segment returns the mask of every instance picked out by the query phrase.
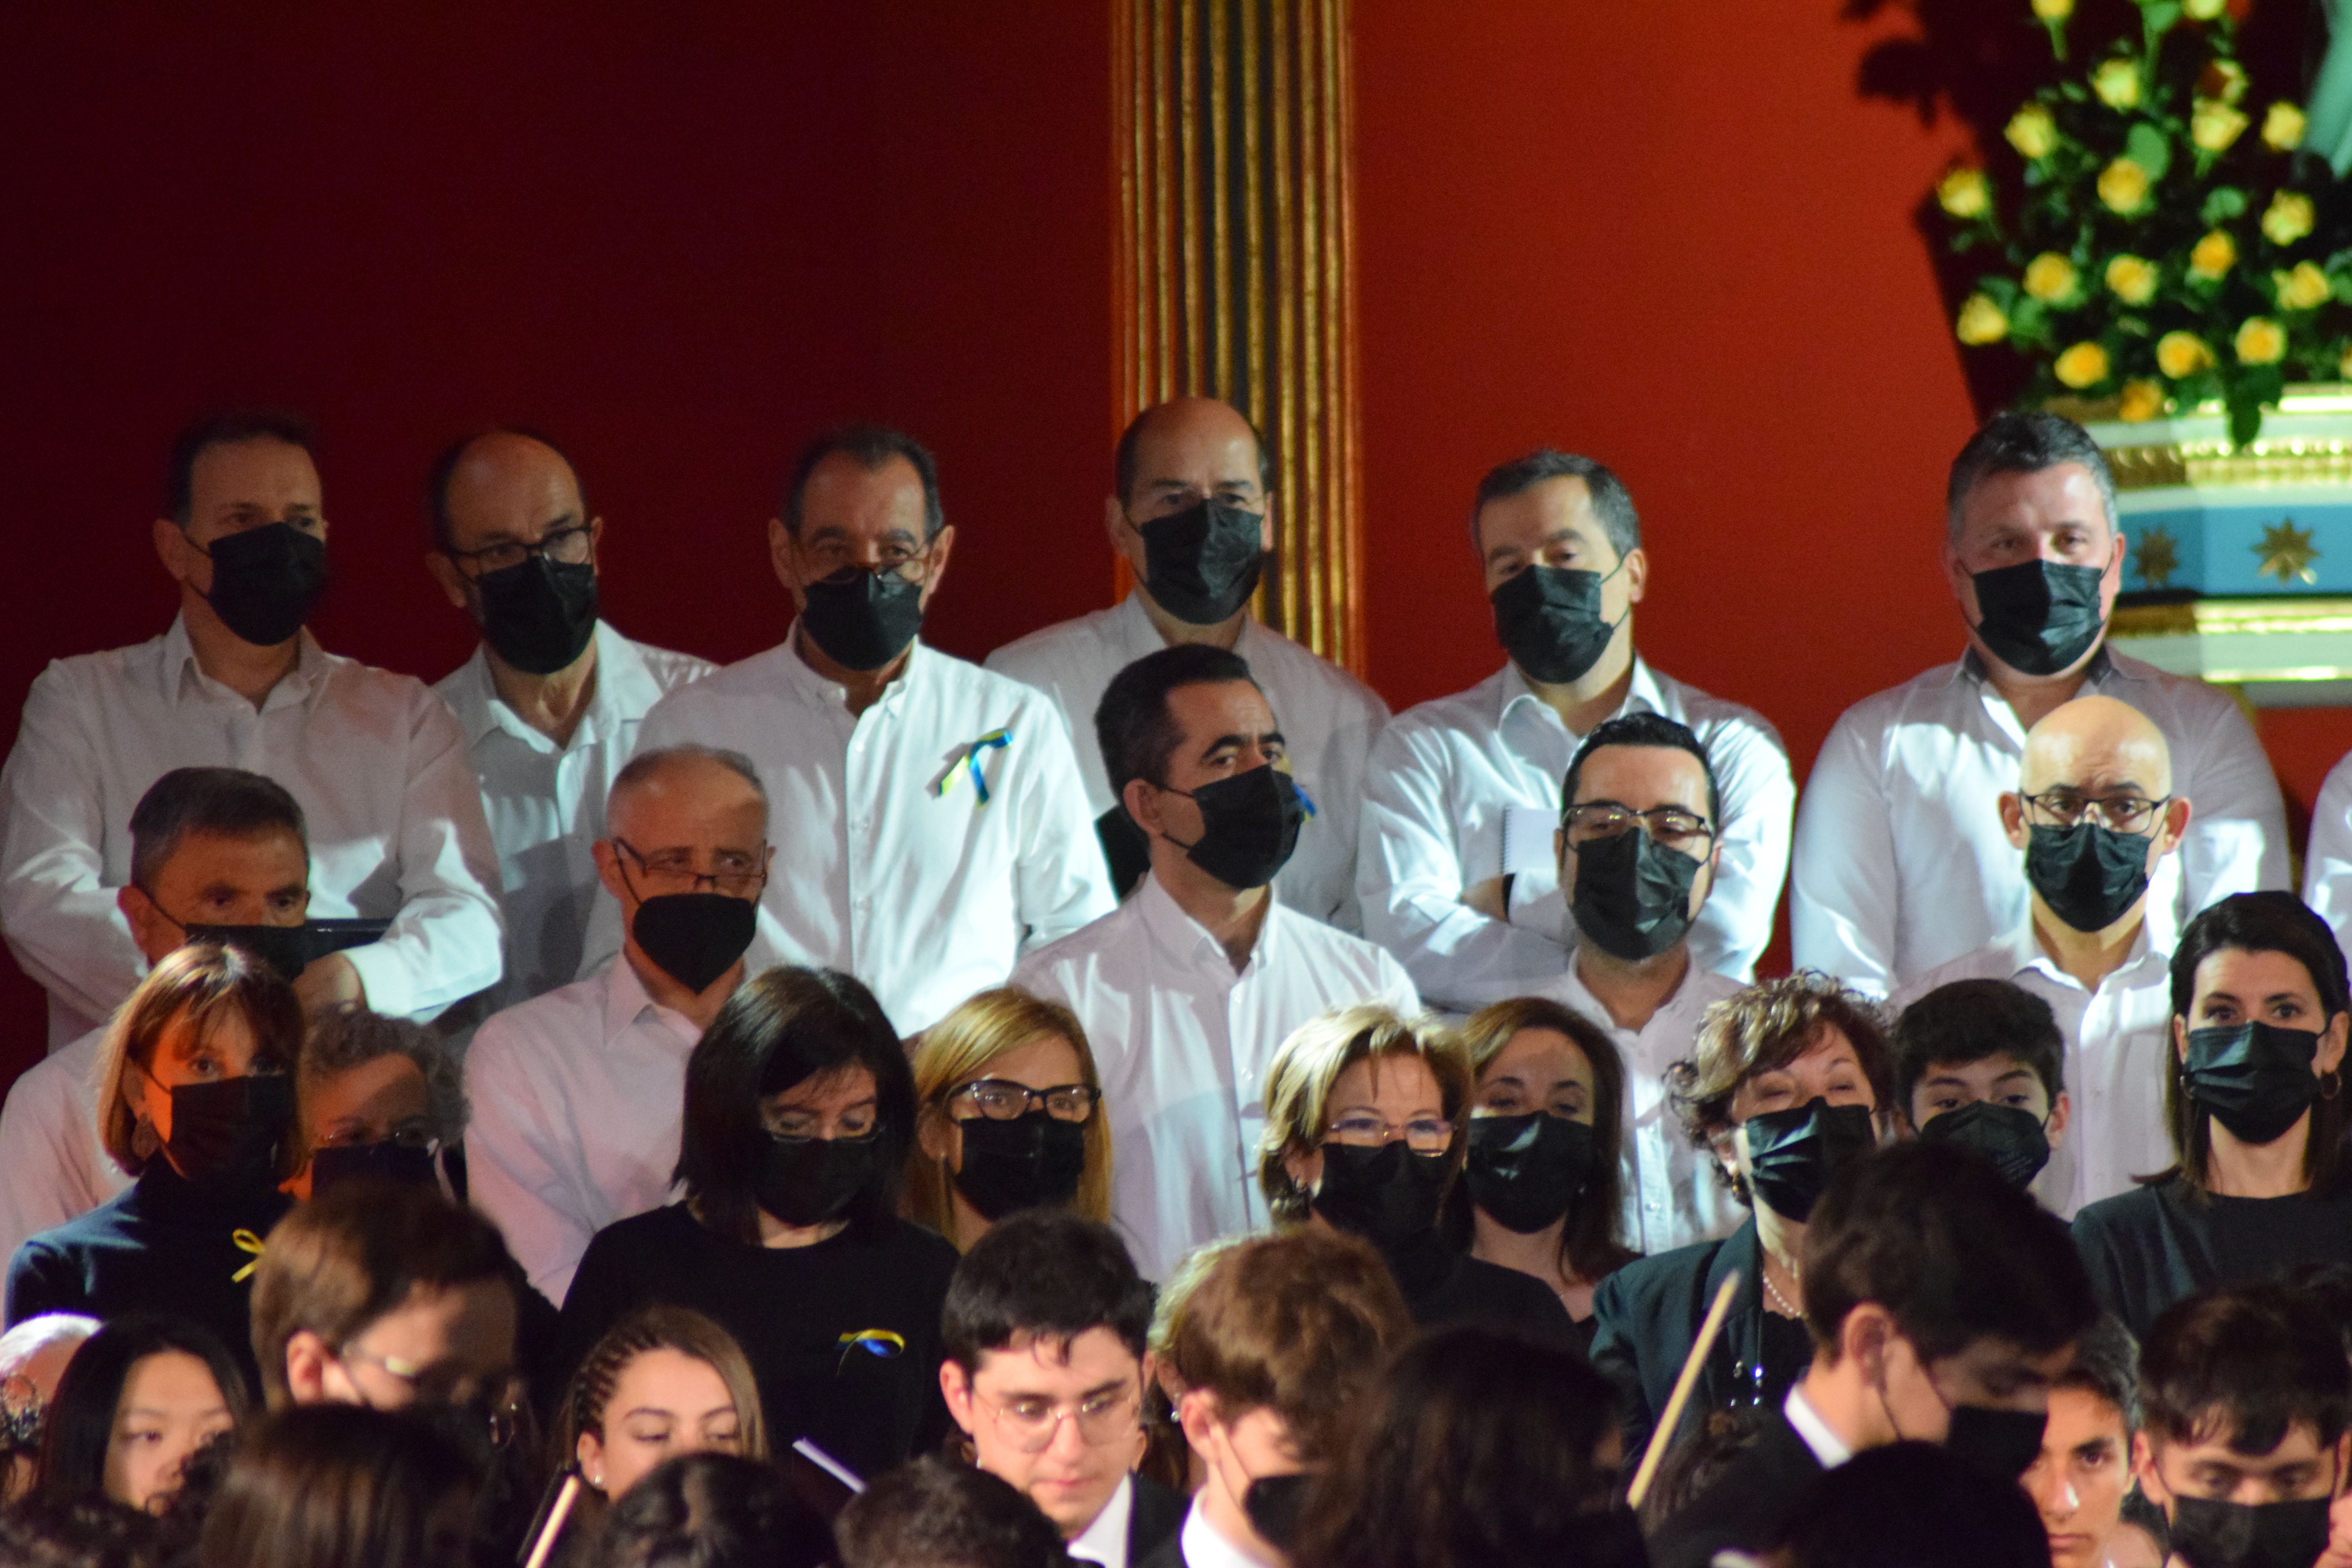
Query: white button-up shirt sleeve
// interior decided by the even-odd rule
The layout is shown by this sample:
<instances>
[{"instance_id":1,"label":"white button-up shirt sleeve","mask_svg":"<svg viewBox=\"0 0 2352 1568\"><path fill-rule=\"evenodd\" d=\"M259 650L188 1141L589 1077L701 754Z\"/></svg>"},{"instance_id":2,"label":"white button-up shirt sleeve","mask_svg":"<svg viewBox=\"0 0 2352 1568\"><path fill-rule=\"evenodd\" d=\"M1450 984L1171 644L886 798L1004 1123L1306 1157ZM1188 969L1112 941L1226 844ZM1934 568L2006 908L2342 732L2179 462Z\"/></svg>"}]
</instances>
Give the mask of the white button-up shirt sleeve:
<instances>
[{"instance_id":1,"label":"white button-up shirt sleeve","mask_svg":"<svg viewBox=\"0 0 2352 1568\"><path fill-rule=\"evenodd\" d=\"M2175 790L2192 798L2192 821L2177 852L2182 879L2179 924L2212 903L2237 893L2291 887L2284 801L2271 763L2245 714L2224 694L2195 682L2179 682L2181 700L2176 721L2164 725L2173 752ZM2134 700L2133 682L2120 682L2105 689L2126 700Z\"/></svg>"},{"instance_id":2,"label":"white button-up shirt sleeve","mask_svg":"<svg viewBox=\"0 0 2352 1568\"><path fill-rule=\"evenodd\" d=\"M11 1258L25 1241L111 1199L129 1184L129 1177L112 1163L97 1140L94 1089L90 1082L103 1031L89 1035L36 1064L17 1079L0 1110L0 1257Z\"/></svg>"},{"instance_id":3,"label":"white button-up shirt sleeve","mask_svg":"<svg viewBox=\"0 0 2352 1568\"><path fill-rule=\"evenodd\" d=\"M1034 746L1027 766L1012 776L1013 796L1022 814L1021 852L1015 865L1017 910L1024 929L1024 951L1057 940L1108 912L1114 906L1099 837L1087 805L1069 730L1061 713L1041 696L1026 719Z\"/></svg>"},{"instance_id":4,"label":"white button-up shirt sleeve","mask_svg":"<svg viewBox=\"0 0 2352 1568\"><path fill-rule=\"evenodd\" d=\"M1790 904L1794 965L1837 975L1858 989L1884 998L1895 984L1900 888L1892 820L1886 795L1889 764L1851 710L1838 721L1817 755L1798 811Z\"/></svg>"},{"instance_id":5,"label":"white button-up shirt sleeve","mask_svg":"<svg viewBox=\"0 0 2352 1568\"><path fill-rule=\"evenodd\" d=\"M530 1070L529 1046L512 1036L528 1027L503 1012L484 1022L468 1049L465 1075L470 1114L465 1142L470 1201L499 1226L517 1260L536 1288L559 1305L599 1220L583 1200L574 1158L582 1130L558 1125L562 1106L550 1108ZM581 1049L596 1049L602 1042L592 1034L576 1042Z\"/></svg>"},{"instance_id":6,"label":"white button-up shirt sleeve","mask_svg":"<svg viewBox=\"0 0 2352 1568\"><path fill-rule=\"evenodd\" d=\"M2340 944L2352 953L2352 754L2335 765L2325 780L2313 806L2303 895L2304 900L2332 927Z\"/></svg>"}]
</instances>

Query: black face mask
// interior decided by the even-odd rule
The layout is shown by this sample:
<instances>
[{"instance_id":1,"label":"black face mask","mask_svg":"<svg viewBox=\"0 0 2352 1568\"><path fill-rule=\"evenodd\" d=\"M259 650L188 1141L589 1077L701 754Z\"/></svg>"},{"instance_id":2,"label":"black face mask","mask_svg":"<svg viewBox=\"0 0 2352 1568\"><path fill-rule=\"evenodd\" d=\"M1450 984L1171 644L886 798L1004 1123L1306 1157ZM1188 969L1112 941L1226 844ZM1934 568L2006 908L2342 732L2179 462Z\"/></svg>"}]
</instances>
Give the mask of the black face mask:
<instances>
[{"instance_id":1,"label":"black face mask","mask_svg":"<svg viewBox=\"0 0 2352 1568\"><path fill-rule=\"evenodd\" d=\"M208 552L213 566L213 583L207 599L225 626L240 639L258 647L277 647L298 634L328 582L323 542L289 524L278 522L215 539Z\"/></svg>"},{"instance_id":2,"label":"black face mask","mask_svg":"<svg viewBox=\"0 0 2352 1568\"><path fill-rule=\"evenodd\" d=\"M1564 1218L1598 1165L1594 1130L1591 1125L1546 1112L1479 1118L1471 1121L1464 1180L1475 1205L1515 1234L1533 1234Z\"/></svg>"},{"instance_id":3,"label":"black face mask","mask_svg":"<svg viewBox=\"0 0 2352 1568\"><path fill-rule=\"evenodd\" d=\"M1431 1232L1435 1227L1449 1171L1444 1156L1414 1154L1402 1139L1374 1147L1326 1143L1322 1149L1324 1163L1320 1183L1309 1206L1334 1227L1362 1236L1381 1247L1394 1247Z\"/></svg>"},{"instance_id":4,"label":"black face mask","mask_svg":"<svg viewBox=\"0 0 2352 1568\"><path fill-rule=\"evenodd\" d=\"M1271 765L1264 765L1202 786L1188 795L1201 809L1202 837L1185 847L1188 858L1207 873L1237 890L1267 886L1292 856L1309 807L1287 773Z\"/></svg>"},{"instance_id":5,"label":"black face mask","mask_svg":"<svg viewBox=\"0 0 2352 1568\"><path fill-rule=\"evenodd\" d=\"M310 1167L313 1197L345 1181L366 1180L406 1186L434 1186L437 1184L434 1151L423 1146L385 1141L373 1143L323 1146L312 1152Z\"/></svg>"},{"instance_id":6,"label":"black face mask","mask_svg":"<svg viewBox=\"0 0 2352 1568\"><path fill-rule=\"evenodd\" d=\"M1042 1109L1003 1121L980 1118L956 1122L961 1135L961 1167L952 1174L955 1186L980 1214L991 1223L1024 1208L1067 1205L1076 1197L1086 1165L1085 1124L1055 1118Z\"/></svg>"},{"instance_id":7,"label":"black face mask","mask_svg":"<svg viewBox=\"0 0 2352 1568\"><path fill-rule=\"evenodd\" d=\"M566 668L580 657L593 637L598 616L598 581L593 564L558 563L541 553L510 567L487 573L473 581L480 600L480 625L486 642L507 665L528 675L547 676Z\"/></svg>"},{"instance_id":8,"label":"black face mask","mask_svg":"<svg viewBox=\"0 0 2352 1568\"><path fill-rule=\"evenodd\" d=\"M2095 568L2037 560L1972 574L1981 618L1975 630L1980 641L2005 664L2024 675L2047 676L2069 668L2097 642L2105 626L2100 605L2102 572Z\"/></svg>"},{"instance_id":9,"label":"black face mask","mask_svg":"<svg viewBox=\"0 0 2352 1568\"><path fill-rule=\"evenodd\" d=\"M2089 933L2103 931L2123 918L2147 889L2149 837L2120 833L2086 818L2071 827L2031 825L2025 865L2026 879L2053 913L2073 929Z\"/></svg>"},{"instance_id":10,"label":"black face mask","mask_svg":"<svg viewBox=\"0 0 2352 1568\"><path fill-rule=\"evenodd\" d=\"M295 1105L291 1081L285 1074L264 1074L172 1087L170 1093L172 1131L164 1145L173 1167L190 1183L219 1186L269 1185L275 1182L277 1152L293 1121Z\"/></svg>"},{"instance_id":11,"label":"black face mask","mask_svg":"<svg viewBox=\"0 0 2352 1568\"><path fill-rule=\"evenodd\" d=\"M1181 622L1199 626L1217 626L1237 615L1248 602L1261 575L1265 555L1261 546L1263 513L1205 499L1182 510L1150 521L1139 527L1146 548L1146 587L1153 601Z\"/></svg>"},{"instance_id":12,"label":"black face mask","mask_svg":"<svg viewBox=\"0 0 2352 1568\"><path fill-rule=\"evenodd\" d=\"M2011 1186L2025 1189L2046 1164L2052 1153L2043 1121L2021 1108L1988 1101L1976 1101L1931 1117L1918 1131L1923 1142L1947 1142L1970 1150L1989 1160Z\"/></svg>"},{"instance_id":13,"label":"black face mask","mask_svg":"<svg viewBox=\"0 0 2352 1568\"><path fill-rule=\"evenodd\" d=\"M894 574L878 574L852 566L806 586L807 603L802 616L803 627L827 657L846 669L863 672L883 668L904 652L919 632L923 617L921 584L906 582Z\"/></svg>"},{"instance_id":14,"label":"black face mask","mask_svg":"<svg viewBox=\"0 0 2352 1568\"><path fill-rule=\"evenodd\" d=\"M239 948L267 966L289 984L299 979L313 956L313 944L308 926L227 925L194 924L182 927L188 942L210 942Z\"/></svg>"},{"instance_id":15,"label":"black face mask","mask_svg":"<svg viewBox=\"0 0 2352 1568\"><path fill-rule=\"evenodd\" d=\"M823 1224L837 1217L862 1192L877 1171L879 1138L871 1134L857 1138L791 1138L772 1136L755 1187L755 1196L760 1208L787 1226L804 1227Z\"/></svg>"},{"instance_id":16,"label":"black face mask","mask_svg":"<svg viewBox=\"0 0 2352 1568\"><path fill-rule=\"evenodd\" d=\"M2239 1140L2249 1144L2267 1144L2286 1133L2310 1107L2319 1091L2319 1079L2312 1071L2319 1044L2318 1033L2252 1022L2236 1026L2189 1030L2181 1078L2188 1095Z\"/></svg>"},{"instance_id":17,"label":"black face mask","mask_svg":"<svg viewBox=\"0 0 2352 1568\"><path fill-rule=\"evenodd\" d=\"M1833 1106L1819 1096L1803 1106L1757 1114L1742 1124L1748 1149L1751 1187L1756 1198L1786 1219L1804 1224L1835 1171L1874 1148L1876 1136L1871 1110L1857 1105Z\"/></svg>"},{"instance_id":18,"label":"black face mask","mask_svg":"<svg viewBox=\"0 0 2352 1568\"><path fill-rule=\"evenodd\" d=\"M1530 565L1499 584L1490 596L1497 638L1513 661L1531 681L1551 685L1567 684L1582 678L1601 658L1622 621L1612 624L1602 619L1601 586L1622 564L1607 574L1538 564Z\"/></svg>"},{"instance_id":19,"label":"black face mask","mask_svg":"<svg viewBox=\"0 0 2352 1568\"><path fill-rule=\"evenodd\" d=\"M2046 1425L2046 1414L1962 1404L1951 1407L1948 1432L1943 1445L1947 1451L1976 1464L1988 1474L2007 1480L2015 1480L2040 1458Z\"/></svg>"},{"instance_id":20,"label":"black face mask","mask_svg":"<svg viewBox=\"0 0 2352 1568\"><path fill-rule=\"evenodd\" d=\"M1264 1542L1287 1555L1295 1542L1312 1479L1307 1472L1255 1477L1245 1489L1243 1505L1253 1529Z\"/></svg>"},{"instance_id":21,"label":"black face mask","mask_svg":"<svg viewBox=\"0 0 2352 1568\"><path fill-rule=\"evenodd\" d=\"M1682 940L1693 922L1690 894L1703 861L1657 842L1637 826L1623 833L1576 846L1578 867L1570 908L1578 931L1606 952L1631 963L1663 953Z\"/></svg>"},{"instance_id":22,"label":"black face mask","mask_svg":"<svg viewBox=\"0 0 2352 1568\"><path fill-rule=\"evenodd\" d=\"M643 900L630 922L631 935L646 959L697 995L716 983L746 952L756 931L756 902L715 892L683 892L651 896Z\"/></svg>"},{"instance_id":23,"label":"black face mask","mask_svg":"<svg viewBox=\"0 0 2352 1568\"><path fill-rule=\"evenodd\" d=\"M2321 1498L2252 1505L2203 1498L2176 1497L2170 1521L2170 1549L2192 1568L2310 1568L2328 1545L2330 1499Z\"/></svg>"}]
</instances>

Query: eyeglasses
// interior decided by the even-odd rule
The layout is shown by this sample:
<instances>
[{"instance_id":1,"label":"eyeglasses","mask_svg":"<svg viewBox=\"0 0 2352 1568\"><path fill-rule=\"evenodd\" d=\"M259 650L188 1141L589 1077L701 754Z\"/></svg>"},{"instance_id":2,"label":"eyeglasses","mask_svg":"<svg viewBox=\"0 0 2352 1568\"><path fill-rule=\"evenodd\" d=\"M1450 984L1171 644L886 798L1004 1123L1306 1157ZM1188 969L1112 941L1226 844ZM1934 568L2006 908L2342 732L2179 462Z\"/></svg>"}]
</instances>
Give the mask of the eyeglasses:
<instances>
[{"instance_id":1,"label":"eyeglasses","mask_svg":"<svg viewBox=\"0 0 2352 1568\"><path fill-rule=\"evenodd\" d=\"M961 1085L945 1097L950 1109L963 1103L974 1107L980 1117L993 1121L1012 1121L1041 1106L1055 1120L1082 1123L1089 1120L1101 1097L1098 1090L1086 1084L1072 1084L1035 1089L1008 1079L982 1079Z\"/></svg>"},{"instance_id":2,"label":"eyeglasses","mask_svg":"<svg viewBox=\"0 0 2352 1568\"><path fill-rule=\"evenodd\" d=\"M1037 1396L1019 1396L999 1405L974 1392L973 1397L1023 1453L1040 1453L1052 1444L1065 1418L1075 1418L1083 1443L1097 1447L1132 1435L1138 1429L1141 1395L1135 1386L1100 1393L1076 1404L1057 1404Z\"/></svg>"},{"instance_id":3,"label":"eyeglasses","mask_svg":"<svg viewBox=\"0 0 2352 1568\"><path fill-rule=\"evenodd\" d=\"M2036 795L2020 795L2026 805L2060 826L2075 826L2086 814L2093 814L2111 830L2128 835L2145 835L2156 816L2174 798L2169 795L2156 799L2137 795L2121 795L2094 801L2074 789L2060 787Z\"/></svg>"},{"instance_id":4,"label":"eyeglasses","mask_svg":"<svg viewBox=\"0 0 2352 1568\"><path fill-rule=\"evenodd\" d=\"M1400 1127L1366 1113L1352 1113L1331 1124L1325 1142L1358 1147L1376 1147L1402 1139L1413 1153L1443 1153L1450 1145L1454 1129L1453 1121L1433 1118L1418 1118Z\"/></svg>"},{"instance_id":5,"label":"eyeglasses","mask_svg":"<svg viewBox=\"0 0 2352 1568\"><path fill-rule=\"evenodd\" d=\"M376 1355L347 1345L336 1353L343 1363L373 1366L408 1387L417 1406L464 1407L478 1411L488 1424L494 1441L502 1443L512 1436L522 1416L526 1388L520 1376L511 1373L485 1375L458 1363L421 1363L395 1355Z\"/></svg>"},{"instance_id":6,"label":"eyeglasses","mask_svg":"<svg viewBox=\"0 0 2352 1568\"><path fill-rule=\"evenodd\" d=\"M711 853L712 871L698 871L694 867L695 851L687 848L663 849L647 856L616 835L612 842L636 862L650 889L656 893L698 891L705 882L719 894L747 899L762 888L769 875L765 845L760 852L723 849Z\"/></svg>"},{"instance_id":7,"label":"eyeglasses","mask_svg":"<svg viewBox=\"0 0 2352 1568\"><path fill-rule=\"evenodd\" d=\"M1567 809L1562 820L1570 843L1581 844L1618 837L1640 825L1654 841L1670 848L1685 849L1712 838L1714 833L1704 817L1677 807L1661 806L1639 813L1619 802L1604 801L1580 803Z\"/></svg>"},{"instance_id":8,"label":"eyeglasses","mask_svg":"<svg viewBox=\"0 0 2352 1568\"><path fill-rule=\"evenodd\" d=\"M536 544L506 541L472 551L447 549L446 554L474 563L478 575L511 568L541 554L562 564L577 565L587 563L592 554L593 532L591 525L575 525L549 531Z\"/></svg>"}]
</instances>

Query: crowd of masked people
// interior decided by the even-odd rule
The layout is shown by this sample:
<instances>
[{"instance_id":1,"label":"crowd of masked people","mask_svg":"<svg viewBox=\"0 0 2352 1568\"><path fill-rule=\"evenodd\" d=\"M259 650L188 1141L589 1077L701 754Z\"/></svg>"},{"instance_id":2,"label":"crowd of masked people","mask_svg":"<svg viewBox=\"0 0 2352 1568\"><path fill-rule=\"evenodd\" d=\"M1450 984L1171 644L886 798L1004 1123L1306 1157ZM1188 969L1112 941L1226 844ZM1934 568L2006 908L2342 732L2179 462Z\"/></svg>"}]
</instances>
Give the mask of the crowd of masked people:
<instances>
[{"instance_id":1,"label":"crowd of masked people","mask_svg":"<svg viewBox=\"0 0 2352 1568\"><path fill-rule=\"evenodd\" d=\"M1459 610L1491 616L1504 662L1485 682L1403 712L1251 615L1273 534L1272 454L1231 406L1189 398L1146 410L1118 442L1103 525L1136 582L1124 602L964 663L919 638L956 540L930 454L903 432L851 426L801 452L766 523L783 640L728 668L628 640L600 616L602 516L553 443L511 428L455 443L425 479L429 573L480 645L436 687L326 653L303 627L328 579L327 517L308 429L283 415L208 416L174 444L152 542L181 609L152 642L57 661L34 683L0 778L0 936L48 994L49 1048L1 1109L0 1565L802 1564L874 1568L1453 1568L1559 1564L2352 1568L2352 1135L2341 1075L2352 1019L2352 762L2321 792L2298 898L2273 774L2235 703L2106 647L2125 554L2107 463L2082 428L2048 413L1996 416L1952 464L1942 547L1963 654L1845 712L1800 793L1771 724L1646 664L1634 610L1656 591L1633 498L1601 462L1544 448L1486 473L1469 505ZM1798 973L1754 977L1786 884Z\"/></svg>"}]
</instances>

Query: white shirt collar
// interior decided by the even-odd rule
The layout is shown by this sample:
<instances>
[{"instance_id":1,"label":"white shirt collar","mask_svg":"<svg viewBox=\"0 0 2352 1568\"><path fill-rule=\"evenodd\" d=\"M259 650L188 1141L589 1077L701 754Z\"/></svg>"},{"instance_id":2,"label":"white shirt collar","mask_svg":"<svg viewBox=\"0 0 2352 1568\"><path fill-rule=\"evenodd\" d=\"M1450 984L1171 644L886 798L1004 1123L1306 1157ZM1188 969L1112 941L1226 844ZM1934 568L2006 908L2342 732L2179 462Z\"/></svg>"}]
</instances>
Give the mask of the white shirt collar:
<instances>
[{"instance_id":1,"label":"white shirt collar","mask_svg":"<svg viewBox=\"0 0 2352 1568\"><path fill-rule=\"evenodd\" d=\"M167 700L175 701L183 695L190 679L210 679L202 670L185 626L184 615L175 614L163 641L163 660L160 671L162 692ZM285 692L289 700L299 701L308 697L323 668L324 652L306 626L299 631L295 664L263 700L265 708Z\"/></svg>"},{"instance_id":2,"label":"white shirt collar","mask_svg":"<svg viewBox=\"0 0 2352 1568\"><path fill-rule=\"evenodd\" d=\"M684 1040L689 1048L699 1039L699 1032L689 1019L653 1000L624 950L611 958L604 970L605 1005L603 1019L606 1042L616 1038L649 1015Z\"/></svg>"},{"instance_id":3,"label":"white shirt collar","mask_svg":"<svg viewBox=\"0 0 2352 1568\"><path fill-rule=\"evenodd\" d=\"M1066 1551L1071 1557L1098 1563L1104 1568L1128 1568L1129 1531L1132 1510L1133 1478L1131 1473L1124 1477L1099 1512L1082 1532L1067 1543Z\"/></svg>"},{"instance_id":4,"label":"white shirt collar","mask_svg":"<svg viewBox=\"0 0 2352 1568\"><path fill-rule=\"evenodd\" d=\"M1195 963L1211 963L1235 978L1263 968L1272 958L1273 931L1280 908L1268 891L1265 911L1247 965L1235 972L1223 944L1173 899L1154 873L1148 873L1133 899L1139 916L1155 941L1181 961Z\"/></svg>"},{"instance_id":5,"label":"white shirt collar","mask_svg":"<svg viewBox=\"0 0 2352 1568\"><path fill-rule=\"evenodd\" d=\"M1197 1493L1180 1531L1180 1550L1187 1568L1265 1568L1264 1564L1224 1536L1207 1518Z\"/></svg>"},{"instance_id":6,"label":"white shirt collar","mask_svg":"<svg viewBox=\"0 0 2352 1568\"><path fill-rule=\"evenodd\" d=\"M2029 898L2029 914L2025 922L2000 939L2000 944L2014 961L2015 972L2036 971L2056 984L2080 990L2084 989L2075 978L2060 968L2042 948L2033 928ZM2125 958L2106 978L2111 979L2126 976L2155 956L2150 944L2146 911ZM2162 961L2168 964L2168 956Z\"/></svg>"},{"instance_id":7,"label":"white shirt collar","mask_svg":"<svg viewBox=\"0 0 2352 1568\"><path fill-rule=\"evenodd\" d=\"M803 658L798 647L798 620L796 616L777 651L782 657L787 675L806 696L846 711L846 688L820 673ZM913 684L929 677L930 654L918 637L909 646L905 667L884 688L880 696L867 711L884 710L896 705L896 700Z\"/></svg>"},{"instance_id":8,"label":"white shirt collar","mask_svg":"<svg viewBox=\"0 0 2352 1568\"><path fill-rule=\"evenodd\" d=\"M1783 1402L1783 1415L1825 1470L1834 1468L1853 1458L1853 1450L1828 1425L1802 1395L1803 1380L1800 1378L1790 1389Z\"/></svg>"},{"instance_id":9,"label":"white shirt collar","mask_svg":"<svg viewBox=\"0 0 2352 1568\"><path fill-rule=\"evenodd\" d=\"M1654 673L1637 651L1633 659L1631 679L1624 700L1608 717L1612 719L1631 712L1663 711L1662 694ZM1498 727L1523 700L1550 712L1514 660L1507 660L1498 675L1498 699L1496 721Z\"/></svg>"},{"instance_id":10,"label":"white shirt collar","mask_svg":"<svg viewBox=\"0 0 2352 1568\"><path fill-rule=\"evenodd\" d=\"M596 650L595 678L585 720L572 736L575 744L587 736L610 734L619 714L644 714L665 694L636 647L600 618L592 634ZM545 752L558 751L553 742L520 719L498 695L486 646L479 643L460 671L462 677L446 694L472 748L492 731L504 731Z\"/></svg>"}]
</instances>

